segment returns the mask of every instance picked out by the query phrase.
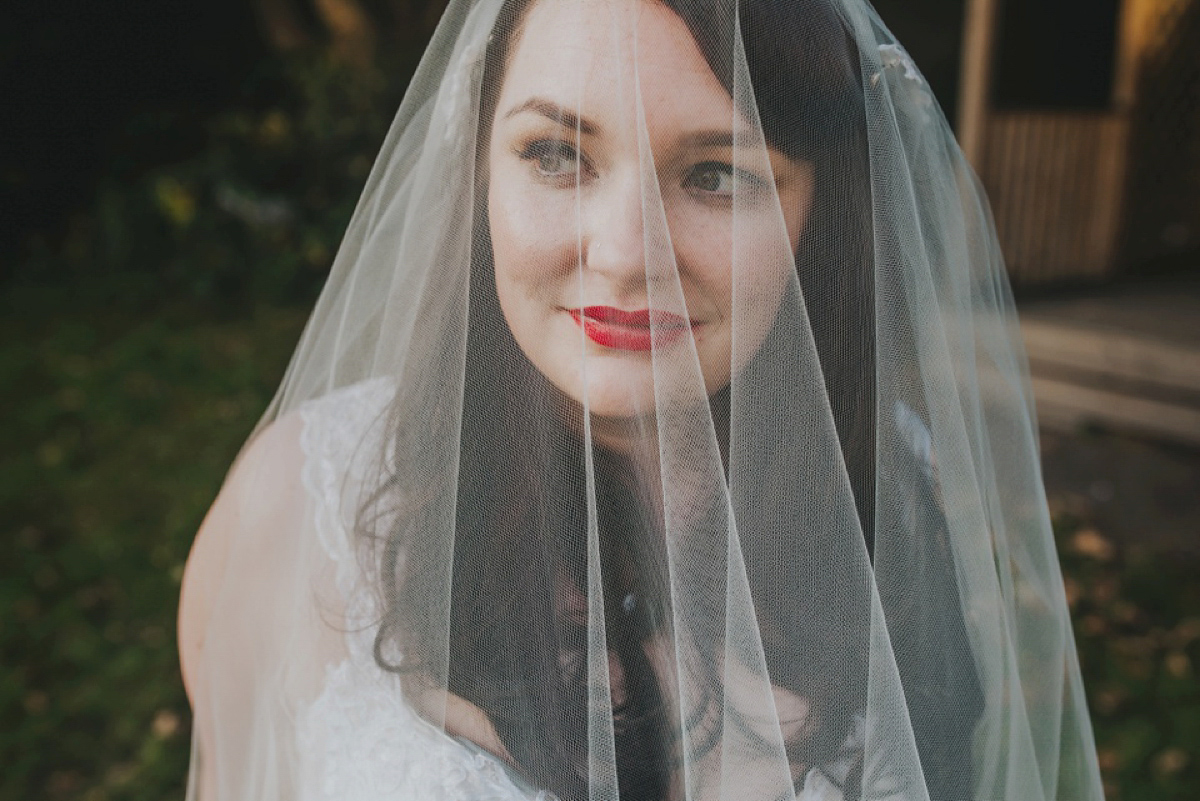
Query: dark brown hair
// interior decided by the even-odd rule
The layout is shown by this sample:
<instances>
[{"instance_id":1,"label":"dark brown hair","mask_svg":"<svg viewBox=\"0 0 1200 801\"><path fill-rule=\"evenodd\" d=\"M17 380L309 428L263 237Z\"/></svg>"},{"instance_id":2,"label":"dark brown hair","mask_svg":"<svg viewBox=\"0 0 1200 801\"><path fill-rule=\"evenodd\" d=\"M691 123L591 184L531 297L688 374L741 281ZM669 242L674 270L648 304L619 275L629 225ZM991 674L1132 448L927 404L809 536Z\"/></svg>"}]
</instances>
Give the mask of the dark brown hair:
<instances>
[{"instance_id":1,"label":"dark brown hair","mask_svg":"<svg viewBox=\"0 0 1200 801\"><path fill-rule=\"evenodd\" d=\"M450 559L449 690L484 709L522 773L566 801L588 797L586 624L572 608L572 599L587 596L585 447L563 416L563 400L520 351L499 310L486 215L480 208L476 218L460 431L457 465L453 554L418 534L426 523L419 510L403 516L385 540L382 570L387 611L377 636L377 661L398 672L428 669L419 655L436 652L435 630L416 618L443 587L435 576ZM876 438L874 261L865 121L857 50L836 6L828 0L739 0L739 25L755 104L767 141L790 157L815 165L815 203L796 256L803 297L787 300L762 352L800 364L803 343L789 340L801 318L811 327L868 551L873 543ZM853 722L849 711L865 705L869 593L846 590L863 579L862 548L838 531L812 530L833 478L806 469L804 430L782 437L768 426L738 425L763 482L739 523L753 597L761 603L759 624L772 682L810 699L814 722L803 743L789 744L789 755L798 765L819 766L835 757ZM662 801L680 749L644 646L660 630L670 605L660 580L666 562L655 504L642 497L628 460L597 448L594 454L607 642L626 679L625 700L613 712L620 797L626 801ZM714 73L733 95L735 30L712 0L660 0L686 23ZM508 0L485 56L481 124L485 132L505 59L531 0ZM948 651L962 654L966 636L956 631L924 652L899 656L906 690L924 687ZM785 408L796 403L796 388L773 379L772 366L755 357L745 369L744 384L759 388L758 408ZM961 791L963 755L921 751L931 777L941 760L952 766L944 783L929 790L949 796ZM710 399L719 437L727 437L732 420L729 388ZM724 554L703 555L717 583L725 580ZM389 475L379 493L422 494ZM951 569L948 553L937 556L939 578ZM721 732L710 727L694 747L715 741ZM391 640L400 642L401 661L386 657ZM712 676L713 703L719 703L720 675ZM857 772L851 771L846 794L854 796ZM845 606L849 597L862 598L856 609ZM419 385L406 397L420 399Z\"/></svg>"}]
</instances>

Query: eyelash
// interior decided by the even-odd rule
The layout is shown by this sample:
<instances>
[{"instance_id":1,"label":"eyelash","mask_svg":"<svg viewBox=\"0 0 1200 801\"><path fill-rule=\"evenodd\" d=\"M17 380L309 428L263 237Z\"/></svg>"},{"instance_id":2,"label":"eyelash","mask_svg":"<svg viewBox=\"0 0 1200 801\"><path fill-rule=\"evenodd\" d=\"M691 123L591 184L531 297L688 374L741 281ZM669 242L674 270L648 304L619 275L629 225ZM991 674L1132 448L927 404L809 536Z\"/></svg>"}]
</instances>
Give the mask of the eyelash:
<instances>
[{"instance_id":1,"label":"eyelash","mask_svg":"<svg viewBox=\"0 0 1200 801\"><path fill-rule=\"evenodd\" d=\"M574 146L562 140L556 139L536 139L517 149L516 155L522 160L529 162L537 175L544 180L562 182L566 185L573 185L577 174L575 170L559 172L547 172L540 169L540 164L533 163L555 156L567 159L578 159L581 163L578 175L584 175L592 173L590 165ZM711 172L722 172L745 183L750 192L754 192L766 186L767 180L747 170L738 170L728 163L717 161L705 161L694 165L687 173L683 185L690 188L698 175ZM707 199L729 199L729 194L695 188L696 191Z\"/></svg>"},{"instance_id":2,"label":"eyelash","mask_svg":"<svg viewBox=\"0 0 1200 801\"><path fill-rule=\"evenodd\" d=\"M750 192L755 192L764 188L767 184L766 180L752 172L735 168L726 162L714 161L706 161L695 165L689 172L685 182L685 186L698 176L710 172L721 172L737 180L745 185L744 189ZM714 196L728 197L728 195L707 190L698 190Z\"/></svg>"},{"instance_id":3,"label":"eyelash","mask_svg":"<svg viewBox=\"0 0 1200 801\"><path fill-rule=\"evenodd\" d=\"M540 139L529 142L518 150L517 154L520 159L530 162L534 170L541 178L551 180L567 178L573 183L577 172L574 170L555 173L542 171L537 163L546 158L557 156L568 159L575 158L581 161L580 174L589 172L589 166L574 147L565 141L553 139Z\"/></svg>"}]
</instances>

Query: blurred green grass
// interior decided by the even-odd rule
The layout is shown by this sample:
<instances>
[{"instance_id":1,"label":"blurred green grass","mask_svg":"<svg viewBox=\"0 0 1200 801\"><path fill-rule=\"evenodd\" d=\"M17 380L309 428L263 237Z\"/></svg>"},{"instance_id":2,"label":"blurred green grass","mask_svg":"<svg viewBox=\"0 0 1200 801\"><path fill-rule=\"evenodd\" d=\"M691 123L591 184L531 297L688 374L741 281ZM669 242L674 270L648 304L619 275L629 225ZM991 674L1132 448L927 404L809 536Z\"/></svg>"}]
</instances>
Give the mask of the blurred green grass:
<instances>
[{"instance_id":1,"label":"blurred green grass","mask_svg":"<svg viewBox=\"0 0 1200 801\"><path fill-rule=\"evenodd\" d=\"M0 513L9 525L1 582L0 687L0 800L152 801L181 797L187 764L190 719L179 677L174 636L179 580L190 542L234 455L271 397L308 311L298 303L239 307L227 313L212 304L180 303L132 308L108 301L102 292L26 291L9 295L0 329L0 391L7 417L0 438ZM1109 799L1191 801L1200 785L1196 751L1200 741L1200 588L1197 556L1148 552L1067 519L1058 521L1060 548Z\"/></svg>"},{"instance_id":2,"label":"blurred green grass","mask_svg":"<svg viewBox=\"0 0 1200 801\"><path fill-rule=\"evenodd\" d=\"M175 653L175 617L180 578L190 542L231 461L273 392L307 312L292 306L264 306L227 321L190 303L137 311L82 299L64 309L64 293L28 293L9 298L0 330L0 392L6 410L0 443L0 513L9 526L0 584L0 721L0 799L140 800L181 798L188 757L189 716Z\"/></svg>"},{"instance_id":3,"label":"blurred green grass","mask_svg":"<svg viewBox=\"0 0 1200 801\"><path fill-rule=\"evenodd\" d=\"M1192 801L1200 792L1200 684L1196 675L1200 657L1200 557L1195 550L1176 552L1151 549L1138 542L1117 542L1103 533L1069 518L1056 521L1059 549L1097 743L1101 768L1109 801Z\"/></svg>"}]
</instances>

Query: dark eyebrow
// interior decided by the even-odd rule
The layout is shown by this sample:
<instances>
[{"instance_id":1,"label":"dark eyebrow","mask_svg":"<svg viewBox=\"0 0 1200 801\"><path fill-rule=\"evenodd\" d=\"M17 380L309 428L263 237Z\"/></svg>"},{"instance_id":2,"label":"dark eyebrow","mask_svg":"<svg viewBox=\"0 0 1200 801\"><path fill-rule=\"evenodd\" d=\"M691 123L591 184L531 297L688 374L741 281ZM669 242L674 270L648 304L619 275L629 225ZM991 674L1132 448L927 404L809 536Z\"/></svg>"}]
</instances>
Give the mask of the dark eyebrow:
<instances>
[{"instance_id":1,"label":"dark eyebrow","mask_svg":"<svg viewBox=\"0 0 1200 801\"><path fill-rule=\"evenodd\" d=\"M595 135L599 129L597 125L585 119L581 119L574 113L547 99L536 97L529 99L512 109L504 115L505 120L526 111L532 111L566 127L577 130L586 135Z\"/></svg>"},{"instance_id":2,"label":"dark eyebrow","mask_svg":"<svg viewBox=\"0 0 1200 801\"><path fill-rule=\"evenodd\" d=\"M681 138L682 145L694 147L733 147L735 142L734 132L725 130L711 130L689 133ZM742 133L741 139L754 139L753 133L747 131Z\"/></svg>"},{"instance_id":3,"label":"dark eyebrow","mask_svg":"<svg viewBox=\"0 0 1200 801\"><path fill-rule=\"evenodd\" d=\"M573 130L579 130L582 135L595 136L601 129L598 125L586 119L582 119L573 112L546 98L532 97L507 112L503 117L507 119L524 112L531 111ZM726 130L714 129L685 134L681 141L684 146L693 147L733 147L735 139L734 132ZM754 138L752 133L748 131L742 134L742 138Z\"/></svg>"}]
</instances>

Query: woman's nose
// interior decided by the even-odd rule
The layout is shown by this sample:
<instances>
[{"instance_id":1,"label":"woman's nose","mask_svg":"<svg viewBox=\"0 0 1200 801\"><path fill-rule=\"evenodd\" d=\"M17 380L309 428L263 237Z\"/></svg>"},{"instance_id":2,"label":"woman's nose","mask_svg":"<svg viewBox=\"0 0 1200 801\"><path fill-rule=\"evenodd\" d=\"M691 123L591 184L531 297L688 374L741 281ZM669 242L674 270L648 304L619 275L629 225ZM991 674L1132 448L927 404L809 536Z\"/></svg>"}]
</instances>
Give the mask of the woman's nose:
<instances>
[{"instance_id":1,"label":"woman's nose","mask_svg":"<svg viewBox=\"0 0 1200 801\"><path fill-rule=\"evenodd\" d=\"M588 199L588 208L585 212L583 238L584 267L590 271L600 273L617 283L642 286L656 270L654 264L662 259L655 257L656 252L663 249L646 240L648 230L645 219L647 212L654 213L653 205L658 203L658 187L645 184L647 179L635 173L608 181L603 189Z\"/></svg>"}]
</instances>

